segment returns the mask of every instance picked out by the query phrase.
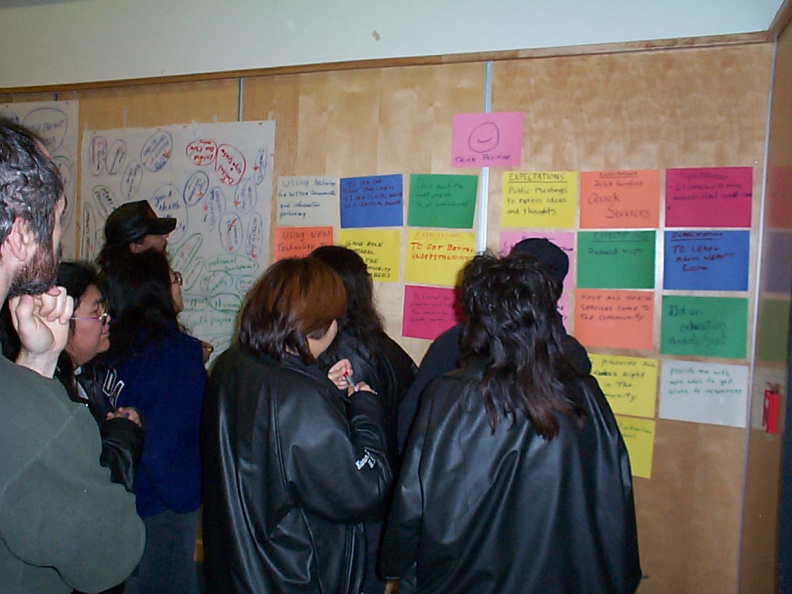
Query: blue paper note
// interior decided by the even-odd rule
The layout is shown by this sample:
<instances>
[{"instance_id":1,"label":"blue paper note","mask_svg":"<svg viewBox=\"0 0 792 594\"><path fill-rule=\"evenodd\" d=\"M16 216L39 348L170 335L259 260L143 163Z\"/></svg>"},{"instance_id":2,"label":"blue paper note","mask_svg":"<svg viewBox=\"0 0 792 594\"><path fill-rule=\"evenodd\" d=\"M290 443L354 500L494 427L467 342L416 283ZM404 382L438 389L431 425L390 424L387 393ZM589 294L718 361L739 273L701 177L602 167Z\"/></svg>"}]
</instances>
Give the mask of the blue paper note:
<instances>
[{"instance_id":1,"label":"blue paper note","mask_svg":"<svg viewBox=\"0 0 792 594\"><path fill-rule=\"evenodd\" d=\"M750 231L665 231L664 267L664 289L677 290L745 291L748 287L750 240Z\"/></svg>"},{"instance_id":2,"label":"blue paper note","mask_svg":"<svg viewBox=\"0 0 792 594\"><path fill-rule=\"evenodd\" d=\"M358 177L352 178L340 178L340 228L389 227L403 225L403 190L402 175L394 175Z\"/></svg>"}]
</instances>

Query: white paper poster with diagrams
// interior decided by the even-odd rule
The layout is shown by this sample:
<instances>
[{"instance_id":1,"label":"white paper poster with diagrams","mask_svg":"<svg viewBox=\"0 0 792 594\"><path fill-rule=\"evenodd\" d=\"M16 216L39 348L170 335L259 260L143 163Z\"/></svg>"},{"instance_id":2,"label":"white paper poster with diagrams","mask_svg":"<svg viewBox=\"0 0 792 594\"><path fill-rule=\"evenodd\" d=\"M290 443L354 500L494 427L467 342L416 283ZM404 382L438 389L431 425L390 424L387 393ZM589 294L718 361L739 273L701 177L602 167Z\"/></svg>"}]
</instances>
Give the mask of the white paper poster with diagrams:
<instances>
[{"instance_id":1,"label":"white paper poster with diagrams","mask_svg":"<svg viewBox=\"0 0 792 594\"><path fill-rule=\"evenodd\" d=\"M67 202L62 221L62 237L63 255L65 259L74 258L77 253L76 197L76 182L79 122L79 101L50 101L48 102L28 102L0 104L0 114L30 129L42 139L48 151L57 165L64 183L64 192Z\"/></svg>"},{"instance_id":2,"label":"white paper poster with diagrams","mask_svg":"<svg viewBox=\"0 0 792 594\"><path fill-rule=\"evenodd\" d=\"M123 203L147 199L158 216L176 218L178 224L168 238L168 249L173 269L182 273L185 310L180 319L195 336L214 344L216 355L226 348L230 340L236 313L247 290L266 268L268 259L275 129L275 121L183 125L146 129L88 130L83 135L81 168L82 216L81 256L94 259L104 243L103 228L109 213Z\"/></svg>"}]
</instances>

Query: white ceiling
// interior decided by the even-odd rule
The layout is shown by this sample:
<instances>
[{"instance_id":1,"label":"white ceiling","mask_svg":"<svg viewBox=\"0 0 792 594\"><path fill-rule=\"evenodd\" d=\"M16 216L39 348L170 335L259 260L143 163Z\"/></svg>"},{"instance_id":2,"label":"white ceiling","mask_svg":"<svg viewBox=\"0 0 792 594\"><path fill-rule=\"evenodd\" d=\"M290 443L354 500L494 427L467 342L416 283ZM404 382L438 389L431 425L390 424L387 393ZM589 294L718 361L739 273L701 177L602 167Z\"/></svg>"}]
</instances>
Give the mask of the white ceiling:
<instances>
[{"instance_id":1,"label":"white ceiling","mask_svg":"<svg viewBox=\"0 0 792 594\"><path fill-rule=\"evenodd\" d=\"M268 0L0 0L0 52L4 62L0 72L0 89L242 70L306 64L498 51L738 34L767 31L783 0L543 0Z\"/></svg>"}]
</instances>

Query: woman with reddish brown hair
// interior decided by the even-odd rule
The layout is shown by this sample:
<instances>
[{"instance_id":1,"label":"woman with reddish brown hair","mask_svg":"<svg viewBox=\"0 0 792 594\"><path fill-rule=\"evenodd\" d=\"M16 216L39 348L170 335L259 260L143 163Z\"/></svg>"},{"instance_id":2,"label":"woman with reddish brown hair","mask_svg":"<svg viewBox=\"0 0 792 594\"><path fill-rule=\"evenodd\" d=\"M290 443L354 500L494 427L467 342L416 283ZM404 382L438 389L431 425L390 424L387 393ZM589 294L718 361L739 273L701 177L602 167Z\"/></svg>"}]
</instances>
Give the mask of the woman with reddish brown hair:
<instances>
[{"instance_id":1,"label":"woman with reddish brown hair","mask_svg":"<svg viewBox=\"0 0 792 594\"><path fill-rule=\"evenodd\" d=\"M241 311L238 341L216 360L207 389L202 428L204 513L203 532L207 592L326 592L358 594L364 570L365 546L362 523L380 513L392 476L386 455L381 402L364 381L347 387L346 399L315 363L337 334L337 325L347 306L343 282L329 266L314 258L282 260L271 266L250 291ZM332 367L330 375L338 383L350 369L347 360Z\"/></svg>"}]
</instances>

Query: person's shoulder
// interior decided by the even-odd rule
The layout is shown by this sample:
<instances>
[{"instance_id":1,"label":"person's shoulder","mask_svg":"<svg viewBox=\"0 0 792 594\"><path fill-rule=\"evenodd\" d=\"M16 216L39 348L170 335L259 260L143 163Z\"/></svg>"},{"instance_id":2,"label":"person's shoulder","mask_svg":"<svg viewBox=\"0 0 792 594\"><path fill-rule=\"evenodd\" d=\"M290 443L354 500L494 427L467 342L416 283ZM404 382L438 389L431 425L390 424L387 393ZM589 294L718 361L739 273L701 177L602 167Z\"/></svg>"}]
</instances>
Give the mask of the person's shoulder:
<instances>
[{"instance_id":1,"label":"person's shoulder","mask_svg":"<svg viewBox=\"0 0 792 594\"><path fill-rule=\"evenodd\" d=\"M383 332L378 335L380 348L387 357L403 362L409 361L410 365L415 365L415 364L412 358L397 341L391 338L387 333Z\"/></svg>"},{"instance_id":2,"label":"person's shoulder","mask_svg":"<svg viewBox=\"0 0 792 594\"><path fill-rule=\"evenodd\" d=\"M86 406L70 400L62 384L57 380L45 378L30 370L11 363L0 367L4 379L0 386L0 449L6 462L15 460L21 462L29 458L32 453L46 449L51 441L65 435L82 439L95 434L97 447L99 442L96 426Z\"/></svg>"},{"instance_id":3,"label":"person's shoulder","mask_svg":"<svg viewBox=\"0 0 792 594\"><path fill-rule=\"evenodd\" d=\"M464 324L460 322L445 331L436 338L430 346L430 348L439 349L443 349L452 346L458 350L459 341Z\"/></svg>"},{"instance_id":4,"label":"person's shoulder","mask_svg":"<svg viewBox=\"0 0 792 594\"><path fill-rule=\"evenodd\" d=\"M57 378L47 378L28 368L14 363L0 356L0 375L4 379L0 384L0 404L6 407L14 406L11 402L26 402L31 407L46 407L58 403L65 405L70 402L62 383Z\"/></svg>"},{"instance_id":5,"label":"person's shoulder","mask_svg":"<svg viewBox=\"0 0 792 594\"><path fill-rule=\"evenodd\" d=\"M443 401L449 406L460 401L461 397L468 391L468 386L481 377L477 374L475 370L468 367L462 367L446 372L434 379L427 387L424 392L424 399L431 399L438 402Z\"/></svg>"},{"instance_id":6,"label":"person's shoulder","mask_svg":"<svg viewBox=\"0 0 792 594\"><path fill-rule=\"evenodd\" d=\"M576 371L582 375L586 375L590 374L592 367L588 354L585 348L576 338L568 334L565 334L562 341L562 345L566 355L571 362Z\"/></svg>"}]
</instances>

